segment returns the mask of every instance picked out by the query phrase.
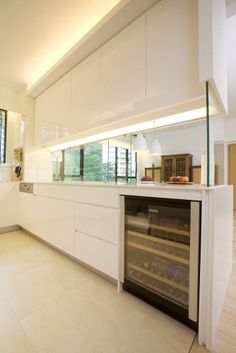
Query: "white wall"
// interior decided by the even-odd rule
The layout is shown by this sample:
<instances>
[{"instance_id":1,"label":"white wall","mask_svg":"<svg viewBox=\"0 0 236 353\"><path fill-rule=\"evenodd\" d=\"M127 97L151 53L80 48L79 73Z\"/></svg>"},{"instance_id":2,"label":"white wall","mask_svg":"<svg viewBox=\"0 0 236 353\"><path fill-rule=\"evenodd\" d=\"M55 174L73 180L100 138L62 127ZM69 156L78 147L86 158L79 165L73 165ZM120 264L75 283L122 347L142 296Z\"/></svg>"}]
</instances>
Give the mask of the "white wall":
<instances>
[{"instance_id":1,"label":"white wall","mask_svg":"<svg viewBox=\"0 0 236 353\"><path fill-rule=\"evenodd\" d=\"M13 159L13 152L14 148L21 147L22 147L21 142L20 130L21 118L20 114L15 113L11 112L8 111L7 120L7 136L6 157L6 162L8 163L12 163Z\"/></svg>"},{"instance_id":2,"label":"white wall","mask_svg":"<svg viewBox=\"0 0 236 353\"><path fill-rule=\"evenodd\" d=\"M19 110L22 116L22 118L25 122L25 129L24 144L24 148L26 153L30 151L32 149L34 138L34 98L27 96L26 87L23 87L20 91L18 95L19 106Z\"/></svg>"},{"instance_id":3,"label":"white wall","mask_svg":"<svg viewBox=\"0 0 236 353\"><path fill-rule=\"evenodd\" d=\"M236 28L236 15L235 15L227 19L227 59L228 81L228 100L229 106L228 115L225 119L225 142L236 142L236 42L235 38Z\"/></svg>"},{"instance_id":4,"label":"white wall","mask_svg":"<svg viewBox=\"0 0 236 353\"><path fill-rule=\"evenodd\" d=\"M18 94L14 91L4 87L0 86L0 108L4 109L5 110L9 110L14 112L18 112Z\"/></svg>"},{"instance_id":5,"label":"white wall","mask_svg":"<svg viewBox=\"0 0 236 353\"><path fill-rule=\"evenodd\" d=\"M226 44L225 25L226 11L225 0L199 0L199 73L200 81L204 82L206 81L210 81L210 85L220 109L227 112L228 107L227 96L227 75L226 64L227 66L226 57Z\"/></svg>"},{"instance_id":6,"label":"white wall","mask_svg":"<svg viewBox=\"0 0 236 353\"><path fill-rule=\"evenodd\" d=\"M27 181L52 181L52 162L51 153L46 149L42 149L37 151L25 154L24 175L24 180Z\"/></svg>"},{"instance_id":7,"label":"white wall","mask_svg":"<svg viewBox=\"0 0 236 353\"><path fill-rule=\"evenodd\" d=\"M1 182L0 185L0 228L3 227L11 226L19 224L18 215L19 208L18 205L18 183L14 182Z\"/></svg>"}]
</instances>

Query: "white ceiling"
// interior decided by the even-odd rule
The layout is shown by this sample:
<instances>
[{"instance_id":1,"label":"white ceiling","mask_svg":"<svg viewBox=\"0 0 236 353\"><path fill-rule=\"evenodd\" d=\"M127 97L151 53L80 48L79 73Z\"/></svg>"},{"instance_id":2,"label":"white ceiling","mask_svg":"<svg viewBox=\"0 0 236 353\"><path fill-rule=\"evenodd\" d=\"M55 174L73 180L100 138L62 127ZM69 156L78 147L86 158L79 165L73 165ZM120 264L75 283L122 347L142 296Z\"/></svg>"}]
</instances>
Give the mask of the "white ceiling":
<instances>
[{"instance_id":1,"label":"white ceiling","mask_svg":"<svg viewBox=\"0 0 236 353\"><path fill-rule=\"evenodd\" d=\"M0 85L17 91L25 84L29 85L34 83L70 49L121 0L9 0L0 0L0 22L1 26L0 35Z\"/></svg>"},{"instance_id":2,"label":"white ceiling","mask_svg":"<svg viewBox=\"0 0 236 353\"><path fill-rule=\"evenodd\" d=\"M0 22L1 26L0 35L0 85L17 91L24 85L31 85L39 79L44 74L64 55L94 26L116 5L120 2L128 2L131 0L0 0ZM228 7L228 17L236 13L236 0L226 0Z\"/></svg>"}]
</instances>

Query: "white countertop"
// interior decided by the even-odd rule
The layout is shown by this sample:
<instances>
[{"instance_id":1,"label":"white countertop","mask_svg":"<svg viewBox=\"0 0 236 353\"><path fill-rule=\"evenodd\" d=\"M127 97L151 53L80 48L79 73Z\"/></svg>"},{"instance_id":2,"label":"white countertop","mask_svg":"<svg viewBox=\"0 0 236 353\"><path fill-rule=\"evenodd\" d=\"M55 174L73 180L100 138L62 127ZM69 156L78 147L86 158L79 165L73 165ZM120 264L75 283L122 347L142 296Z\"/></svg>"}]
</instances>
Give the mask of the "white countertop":
<instances>
[{"instance_id":1,"label":"white countertop","mask_svg":"<svg viewBox=\"0 0 236 353\"><path fill-rule=\"evenodd\" d=\"M198 184L169 184L165 183L145 184L140 183L134 184L118 184L102 182L77 181L31 181L27 180L29 181L21 181L24 183L31 182L29 183L40 184L44 184L62 186L71 186L76 187L74 186L82 187L80 186L93 187L104 187L117 188L146 189L152 189L157 190L155 189L178 190L187 190L191 191L195 190L200 191L204 190L204 191L222 187L224 187L224 185L219 185L208 187L204 185Z\"/></svg>"}]
</instances>

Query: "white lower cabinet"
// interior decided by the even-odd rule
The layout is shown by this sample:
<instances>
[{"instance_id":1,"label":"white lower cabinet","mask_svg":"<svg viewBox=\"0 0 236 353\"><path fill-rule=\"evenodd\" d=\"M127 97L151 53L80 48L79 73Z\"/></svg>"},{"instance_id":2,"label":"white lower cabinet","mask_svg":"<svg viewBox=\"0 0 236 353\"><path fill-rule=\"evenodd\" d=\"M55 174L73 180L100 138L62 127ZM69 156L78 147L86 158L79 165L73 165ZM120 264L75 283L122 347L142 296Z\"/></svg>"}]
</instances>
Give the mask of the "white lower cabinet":
<instances>
[{"instance_id":1,"label":"white lower cabinet","mask_svg":"<svg viewBox=\"0 0 236 353\"><path fill-rule=\"evenodd\" d=\"M86 264L100 271L114 279L118 280L119 247L120 213L119 208L108 206L108 195L113 196L110 200L110 204L117 204L116 198L117 194L112 190L105 192L106 197L101 198L101 205L76 202L73 200L74 196L74 189L70 187L61 187L53 185L49 186L35 185L35 194L20 193L20 225L36 235L64 252L77 258ZM88 195L87 188L84 193L76 193L76 196L80 195L84 201ZM95 192L96 197L94 202L98 203L98 193ZM102 197L105 190L102 189Z\"/></svg>"},{"instance_id":2,"label":"white lower cabinet","mask_svg":"<svg viewBox=\"0 0 236 353\"><path fill-rule=\"evenodd\" d=\"M98 207L98 206L82 204L78 203L75 208L75 228L79 231L86 234L93 236L112 243L118 244L119 232L119 210L117 209L105 207Z\"/></svg>"},{"instance_id":3,"label":"white lower cabinet","mask_svg":"<svg viewBox=\"0 0 236 353\"><path fill-rule=\"evenodd\" d=\"M102 240L82 233L77 231L76 234L76 257L83 262L106 274L114 279L118 279L118 245L112 244Z\"/></svg>"},{"instance_id":4,"label":"white lower cabinet","mask_svg":"<svg viewBox=\"0 0 236 353\"><path fill-rule=\"evenodd\" d=\"M50 199L51 207L51 243L60 249L69 254L73 256L75 255L74 226L74 203L69 201L65 201L56 199Z\"/></svg>"},{"instance_id":5,"label":"white lower cabinet","mask_svg":"<svg viewBox=\"0 0 236 353\"><path fill-rule=\"evenodd\" d=\"M50 242L51 238L51 232L50 205L50 201L48 198L36 195L34 195L33 198L33 221L32 232L36 235L48 242Z\"/></svg>"},{"instance_id":6,"label":"white lower cabinet","mask_svg":"<svg viewBox=\"0 0 236 353\"><path fill-rule=\"evenodd\" d=\"M20 210L20 226L24 228L29 231L33 232L33 194L21 193L19 194Z\"/></svg>"}]
</instances>

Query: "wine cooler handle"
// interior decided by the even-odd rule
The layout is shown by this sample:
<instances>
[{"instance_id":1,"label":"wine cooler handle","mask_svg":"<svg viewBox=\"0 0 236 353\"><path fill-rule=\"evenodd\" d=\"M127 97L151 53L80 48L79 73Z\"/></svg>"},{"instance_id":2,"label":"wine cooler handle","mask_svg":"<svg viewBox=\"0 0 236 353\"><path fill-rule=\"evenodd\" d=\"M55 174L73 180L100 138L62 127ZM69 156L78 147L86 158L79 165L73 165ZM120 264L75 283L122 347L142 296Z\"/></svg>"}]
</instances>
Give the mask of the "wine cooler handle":
<instances>
[{"instance_id":1,"label":"wine cooler handle","mask_svg":"<svg viewBox=\"0 0 236 353\"><path fill-rule=\"evenodd\" d=\"M192 321L197 322L198 320L198 282L199 270L198 272L199 266L199 230L200 218L199 220L200 214L200 202L191 202L190 237L190 257L189 280L189 317Z\"/></svg>"}]
</instances>

